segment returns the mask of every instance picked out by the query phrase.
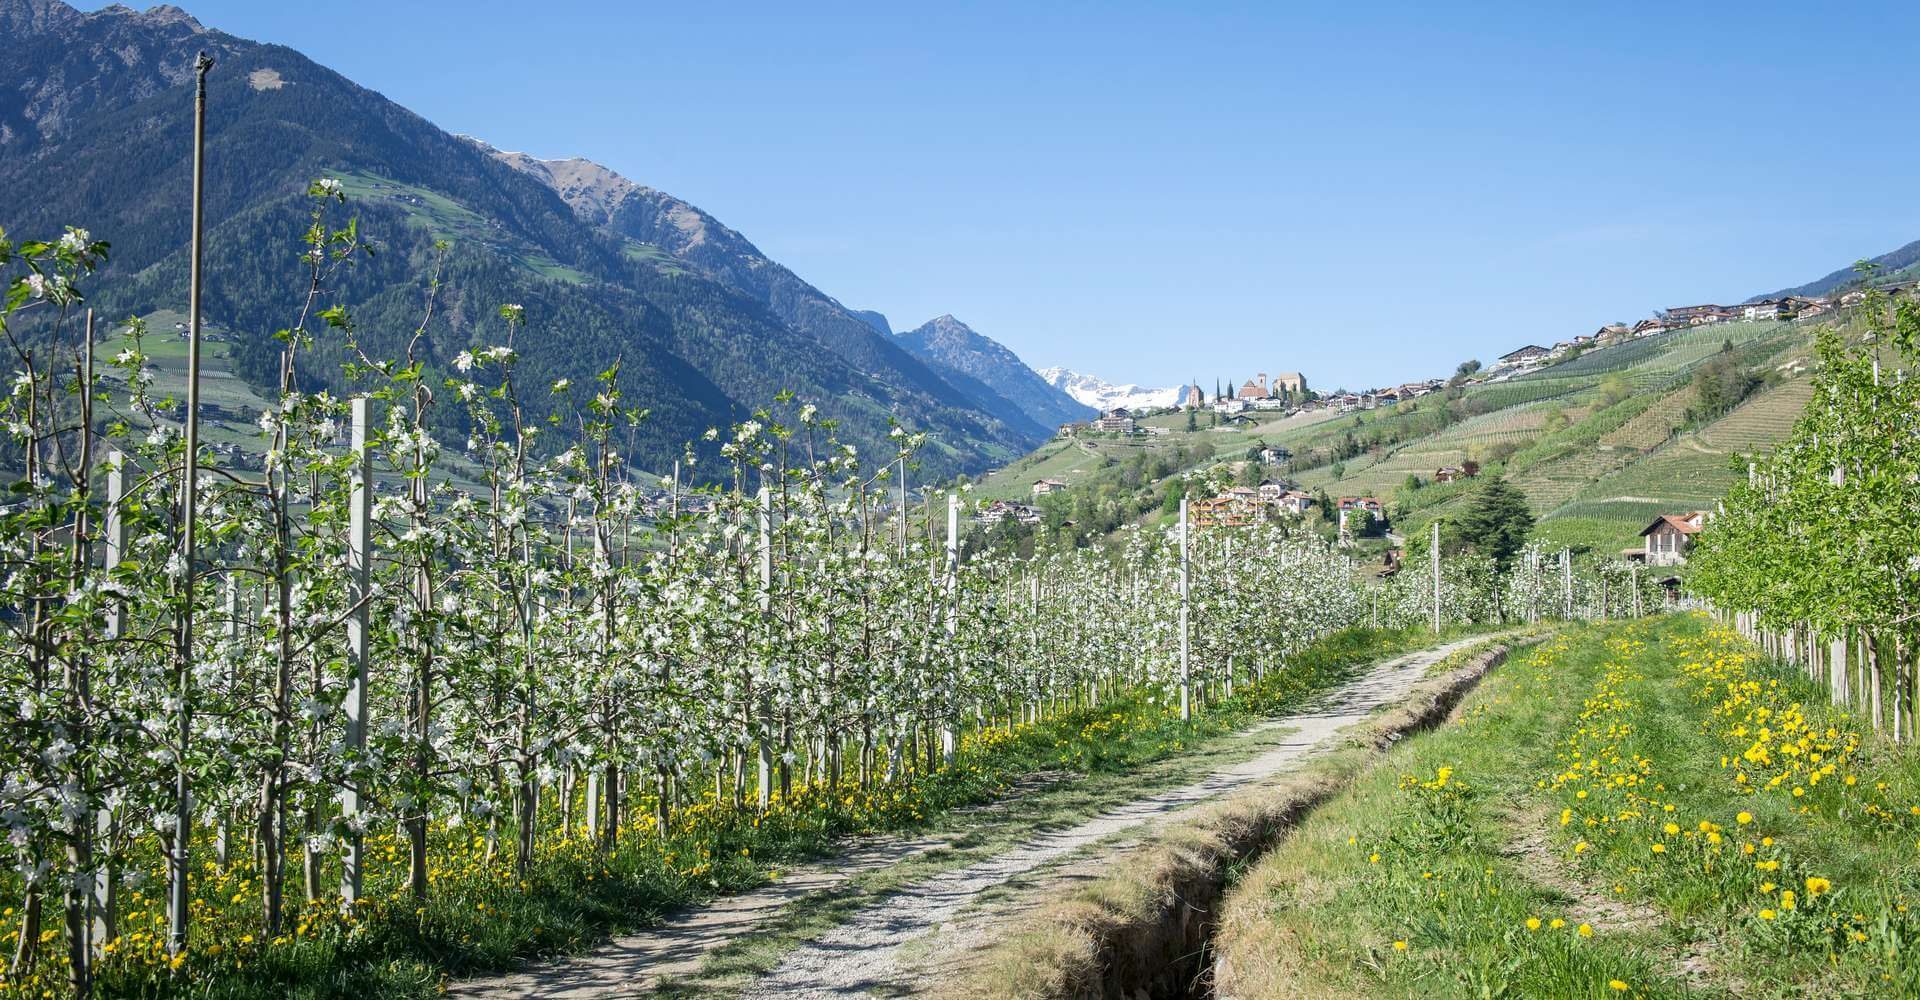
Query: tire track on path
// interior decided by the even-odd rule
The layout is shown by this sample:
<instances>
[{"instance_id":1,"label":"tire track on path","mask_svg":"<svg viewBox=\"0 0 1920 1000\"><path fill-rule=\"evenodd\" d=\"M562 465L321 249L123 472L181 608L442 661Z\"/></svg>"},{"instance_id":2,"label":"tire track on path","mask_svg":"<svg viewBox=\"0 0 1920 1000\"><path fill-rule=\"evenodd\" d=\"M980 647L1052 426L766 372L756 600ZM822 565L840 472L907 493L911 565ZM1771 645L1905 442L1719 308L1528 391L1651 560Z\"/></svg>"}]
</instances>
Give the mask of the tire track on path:
<instances>
[{"instance_id":1,"label":"tire track on path","mask_svg":"<svg viewBox=\"0 0 1920 1000\"><path fill-rule=\"evenodd\" d=\"M1428 666L1481 640L1471 638L1387 661L1332 693L1315 709L1259 725L1254 731L1285 727L1291 730L1285 742L1249 760L1220 769L1201 781L1139 799L1066 829L1039 834L991 858L932 876L862 909L826 933L796 948L772 971L745 991L746 996L782 1000L906 995L915 991L910 972L900 960L899 947L951 920L979 894L1115 834L1158 821L1298 765L1318 751L1330 748L1338 731L1368 718L1375 710L1400 699L1425 677Z\"/></svg>"}]
</instances>

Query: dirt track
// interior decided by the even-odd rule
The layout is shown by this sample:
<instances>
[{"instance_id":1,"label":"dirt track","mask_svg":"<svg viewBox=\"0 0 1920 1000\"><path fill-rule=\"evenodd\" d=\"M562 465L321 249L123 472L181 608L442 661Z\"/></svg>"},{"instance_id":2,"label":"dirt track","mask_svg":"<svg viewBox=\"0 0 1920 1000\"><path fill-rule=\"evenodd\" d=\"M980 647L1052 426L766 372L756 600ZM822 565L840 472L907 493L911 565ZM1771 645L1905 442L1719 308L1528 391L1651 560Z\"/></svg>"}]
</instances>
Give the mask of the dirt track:
<instances>
[{"instance_id":1,"label":"dirt track","mask_svg":"<svg viewBox=\"0 0 1920 1000\"><path fill-rule=\"evenodd\" d=\"M931 876L856 912L833 929L791 951L773 971L744 990L750 997L811 998L905 995L915 991L915 971L902 961L900 946L942 928L982 893L1113 836L1126 833L1288 769L1330 744L1335 733L1404 696L1437 660L1472 643L1470 639L1387 661L1327 696L1316 708L1255 727L1255 731L1288 730L1282 743L1251 759L1223 768L1200 781L1141 798L1095 816L1071 828L1037 834L983 860ZM797 872L774 884L683 915L656 929L614 941L583 957L533 968L513 976L454 983L448 995L476 1000L518 1000L522 998L601 998L645 996L666 978L694 973L710 951L747 932L798 898L950 843L946 837L882 841L851 851L831 868Z\"/></svg>"},{"instance_id":2,"label":"dirt track","mask_svg":"<svg viewBox=\"0 0 1920 1000\"><path fill-rule=\"evenodd\" d=\"M984 861L932 877L858 913L839 927L791 952L778 968L747 991L753 997L818 998L912 993L914 983L903 980L898 950L902 944L953 919L977 894L1112 835L1157 820L1290 768L1329 743L1336 732L1369 716L1376 708L1402 698L1424 675L1428 666L1469 642L1461 642L1386 662L1335 692L1318 709L1264 724L1262 728L1285 727L1291 730L1285 743L1245 762L1224 768L1200 782L1149 796L1094 817L1070 829L1042 834Z\"/></svg>"}]
</instances>

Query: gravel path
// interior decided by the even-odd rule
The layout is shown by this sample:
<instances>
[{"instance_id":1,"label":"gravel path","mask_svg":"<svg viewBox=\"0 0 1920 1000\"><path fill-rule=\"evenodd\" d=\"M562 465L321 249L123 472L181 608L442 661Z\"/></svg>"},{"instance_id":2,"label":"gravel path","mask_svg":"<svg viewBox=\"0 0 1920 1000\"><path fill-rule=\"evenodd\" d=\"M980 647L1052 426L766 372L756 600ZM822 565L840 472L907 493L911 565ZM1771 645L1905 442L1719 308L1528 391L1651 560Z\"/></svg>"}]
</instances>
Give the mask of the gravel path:
<instances>
[{"instance_id":1,"label":"gravel path","mask_svg":"<svg viewBox=\"0 0 1920 1000\"><path fill-rule=\"evenodd\" d=\"M930 877L853 914L845 923L792 951L777 968L745 991L751 997L802 998L896 995L913 991L896 951L902 943L941 927L981 892L1111 835L1136 828L1287 769L1326 745L1336 732L1405 695L1432 664L1475 640L1466 640L1388 661L1328 696L1317 709L1255 727L1251 732L1288 728L1286 741L1259 756L1221 769L1201 781L1130 802L1068 829L1039 834L983 861ZM667 979L694 974L711 951L753 930L799 898L952 843L947 836L871 841L834 860L831 868L807 868L788 873L775 883L683 914L654 929L612 941L585 956L536 966L510 976L453 982L446 995L467 1000L580 1000L647 996Z\"/></svg>"},{"instance_id":2,"label":"gravel path","mask_svg":"<svg viewBox=\"0 0 1920 1000\"><path fill-rule=\"evenodd\" d=\"M1317 710L1262 724L1258 729L1289 728L1287 740L1266 753L1218 771L1202 781L1134 801L1067 829L1040 834L987 860L935 875L855 914L829 932L793 950L779 966L746 991L749 997L789 1000L903 995L914 992L913 973L900 962L899 946L952 920L976 895L1102 839L1147 824L1291 768L1319 750L1327 748L1338 731L1370 716L1377 708L1399 700L1425 676L1428 666L1477 640L1465 640L1386 662L1330 695Z\"/></svg>"}]
</instances>

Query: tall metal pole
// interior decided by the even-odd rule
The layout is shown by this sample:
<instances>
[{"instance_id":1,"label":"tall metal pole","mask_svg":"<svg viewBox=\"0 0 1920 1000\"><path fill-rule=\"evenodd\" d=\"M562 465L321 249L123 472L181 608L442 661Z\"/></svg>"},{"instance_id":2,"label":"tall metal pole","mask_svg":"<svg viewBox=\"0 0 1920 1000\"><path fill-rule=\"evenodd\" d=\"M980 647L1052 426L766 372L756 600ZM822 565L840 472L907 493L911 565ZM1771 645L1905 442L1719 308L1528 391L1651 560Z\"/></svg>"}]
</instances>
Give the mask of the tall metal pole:
<instances>
[{"instance_id":1,"label":"tall metal pole","mask_svg":"<svg viewBox=\"0 0 1920 1000\"><path fill-rule=\"evenodd\" d=\"M372 453L369 444L371 399L363 396L351 400L352 487L349 504L348 598L354 610L348 620L346 633L351 673L343 707L346 720L346 755L354 768L362 768L368 720L371 554ZM364 866L364 847L360 780L357 773L344 783L340 796L341 813L347 832L342 884L342 905L349 910L361 896Z\"/></svg>"},{"instance_id":2,"label":"tall metal pole","mask_svg":"<svg viewBox=\"0 0 1920 1000\"><path fill-rule=\"evenodd\" d=\"M1432 625L1434 633L1438 635L1442 629L1441 595L1440 530L1440 522L1436 519L1432 524L1430 550L1433 596L1433 606Z\"/></svg>"},{"instance_id":3,"label":"tall metal pole","mask_svg":"<svg viewBox=\"0 0 1920 1000\"><path fill-rule=\"evenodd\" d=\"M174 683L178 714L175 785L175 808L168 904L168 953L175 956L184 954L187 946L192 813L190 764L194 574L196 554L197 461L202 322L201 314L206 76L214 63L204 50L197 55L192 184L189 292L189 341L184 440L185 452L181 498L181 534L179 554L183 561L177 594Z\"/></svg>"},{"instance_id":4,"label":"tall metal pole","mask_svg":"<svg viewBox=\"0 0 1920 1000\"><path fill-rule=\"evenodd\" d=\"M1180 504L1179 554L1180 558L1178 582L1179 593L1180 667L1180 713L1183 721L1191 720L1190 618L1190 560L1189 537L1191 527L1187 499L1183 494Z\"/></svg>"}]
</instances>

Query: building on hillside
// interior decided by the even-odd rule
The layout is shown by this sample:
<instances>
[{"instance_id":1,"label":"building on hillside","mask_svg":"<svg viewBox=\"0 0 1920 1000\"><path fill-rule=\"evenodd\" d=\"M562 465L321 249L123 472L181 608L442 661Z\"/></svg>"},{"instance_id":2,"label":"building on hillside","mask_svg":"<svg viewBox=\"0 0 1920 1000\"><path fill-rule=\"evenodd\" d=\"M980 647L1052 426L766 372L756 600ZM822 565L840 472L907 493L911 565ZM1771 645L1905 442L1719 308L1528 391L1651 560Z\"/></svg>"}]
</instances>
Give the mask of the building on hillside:
<instances>
[{"instance_id":1,"label":"building on hillside","mask_svg":"<svg viewBox=\"0 0 1920 1000\"><path fill-rule=\"evenodd\" d=\"M1777 320L1780 316L1783 300L1775 299L1765 299L1757 302L1748 303L1740 307L1742 318L1751 321Z\"/></svg>"},{"instance_id":2,"label":"building on hillside","mask_svg":"<svg viewBox=\"0 0 1920 1000\"><path fill-rule=\"evenodd\" d=\"M1220 496L1189 502L1189 515L1195 527L1239 527L1253 524L1256 512L1243 501L1230 496Z\"/></svg>"},{"instance_id":3,"label":"building on hillside","mask_svg":"<svg viewBox=\"0 0 1920 1000\"><path fill-rule=\"evenodd\" d=\"M1285 490L1275 502L1277 509L1284 513L1303 515L1310 511L1316 504L1316 500L1311 494L1295 489Z\"/></svg>"},{"instance_id":4,"label":"building on hillside","mask_svg":"<svg viewBox=\"0 0 1920 1000\"><path fill-rule=\"evenodd\" d=\"M992 526L1008 520L1030 525L1040 523L1042 515L1038 507L1005 500L992 500L976 514L975 520L983 525Z\"/></svg>"},{"instance_id":5,"label":"building on hillside","mask_svg":"<svg viewBox=\"0 0 1920 1000\"><path fill-rule=\"evenodd\" d=\"M1292 457L1291 451L1283 446L1273 445L1264 445L1260 446L1259 457L1264 464L1271 465L1279 465L1289 461Z\"/></svg>"},{"instance_id":6,"label":"building on hillside","mask_svg":"<svg viewBox=\"0 0 1920 1000\"><path fill-rule=\"evenodd\" d=\"M1501 365L1514 366L1535 363L1544 359L1549 355L1548 349L1533 344L1529 344L1501 356L1498 360Z\"/></svg>"},{"instance_id":7,"label":"building on hillside","mask_svg":"<svg viewBox=\"0 0 1920 1000\"><path fill-rule=\"evenodd\" d=\"M1031 495L1036 498L1065 491L1068 487L1067 483L1057 480L1044 478L1035 481L1031 488Z\"/></svg>"},{"instance_id":8,"label":"building on hillside","mask_svg":"<svg viewBox=\"0 0 1920 1000\"><path fill-rule=\"evenodd\" d=\"M1136 422L1130 411L1122 406L1105 412L1095 423L1096 429L1103 432L1128 434L1132 434L1135 430Z\"/></svg>"},{"instance_id":9,"label":"building on hillside","mask_svg":"<svg viewBox=\"0 0 1920 1000\"><path fill-rule=\"evenodd\" d=\"M1291 397L1297 397L1305 395L1308 391L1307 381L1301 372L1281 372L1272 377L1271 392L1275 395Z\"/></svg>"},{"instance_id":10,"label":"building on hillside","mask_svg":"<svg viewBox=\"0 0 1920 1000\"><path fill-rule=\"evenodd\" d=\"M1682 514L1662 514L1640 533L1645 541L1637 556L1649 565L1668 566L1685 564L1685 553L1693 537L1704 527L1707 516L1705 512L1696 511ZM1633 557L1636 553L1629 551L1628 556Z\"/></svg>"},{"instance_id":11,"label":"building on hillside","mask_svg":"<svg viewBox=\"0 0 1920 1000\"><path fill-rule=\"evenodd\" d=\"M1070 438L1091 428L1091 423L1087 421L1075 421L1060 425L1058 436L1064 438Z\"/></svg>"},{"instance_id":12,"label":"building on hillside","mask_svg":"<svg viewBox=\"0 0 1920 1000\"><path fill-rule=\"evenodd\" d=\"M1596 342L1610 344L1626 339L1631 333L1631 327L1624 324L1615 323L1602 326L1593 336Z\"/></svg>"},{"instance_id":13,"label":"building on hillside","mask_svg":"<svg viewBox=\"0 0 1920 1000\"><path fill-rule=\"evenodd\" d=\"M1182 408L1193 410L1204 408L1207 404L1206 392L1197 384L1186 386L1182 394Z\"/></svg>"},{"instance_id":14,"label":"building on hillside","mask_svg":"<svg viewBox=\"0 0 1920 1000\"><path fill-rule=\"evenodd\" d=\"M1342 536L1352 533L1369 534L1375 523L1385 520L1383 504L1376 498L1363 496L1359 497L1342 497L1337 501L1338 527Z\"/></svg>"},{"instance_id":15,"label":"building on hillside","mask_svg":"<svg viewBox=\"0 0 1920 1000\"><path fill-rule=\"evenodd\" d=\"M1669 326L1701 326L1741 318L1742 314L1739 309L1712 304L1676 307L1667 310L1666 318Z\"/></svg>"},{"instance_id":16,"label":"building on hillside","mask_svg":"<svg viewBox=\"0 0 1920 1000\"><path fill-rule=\"evenodd\" d=\"M1248 408L1248 403L1244 400L1236 398L1216 399L1211 407L1215 412L1222 415L1233 415L1241 413Z\"/></svg>"},{"instance_id":17,"label":"building on hillside","mask_svg":"<svg viewBox=\"0 0 1920 1000\"><path fill-rule=\"evenodd\" d=\"M1249 380L1240 387L1235 395L1237 399L1249 401L1267 398L1270 394L1267 384L1267 378L1265 373L1259 373L1259 381Z\"/></svg>"},{"instance_id":18,"label":"building on hillside","mask_svg":"<svg viewBox=\"0 0 1920 1000\"><path fill-rule=\"evenodd\" d=\"M1468 477L1463 469L1453 466L1443 466L1436 470L1433 476L1434 483L1451 483Z\"/></svg>"},{"instance_id":19,"label":"building on hillside","mask_svg":"<svg viewBox=\"0 0 1920 1000\"><path fill-rule=\"evenodd\" d=\"M1643 319L1634 325L1631 332L1633 337L1637 338L1665 332L1667 328L1663 321L1656 319Z\"/></svg>"},{"instance_id":20,"label":"building on hillside","mask_svg":"<svg viewBox=\"0 0 1920 1000\"><path fill-rule=\"evenodd\" d=\"M1831 304L1827 299L1812 297L1789 295L1782 300L1780 313L1782 318L1799 319L1811 318L1828 312Z\"/></svg>"},{"instance_id":21,"label":"building on hillside","mask_svg":"<svg viewBox=\"0 0 1920 1000\"><path fill-rule=\"evenodd\" d=\"M1668 323L1679 326L1698 325L1701 321L1714 322L1723 311L1723 307L1716 304L1701 304L1668 308L1665 317ZM1707 317L1717 317L1711 320Z\"/></svg>"}]
</instances>

